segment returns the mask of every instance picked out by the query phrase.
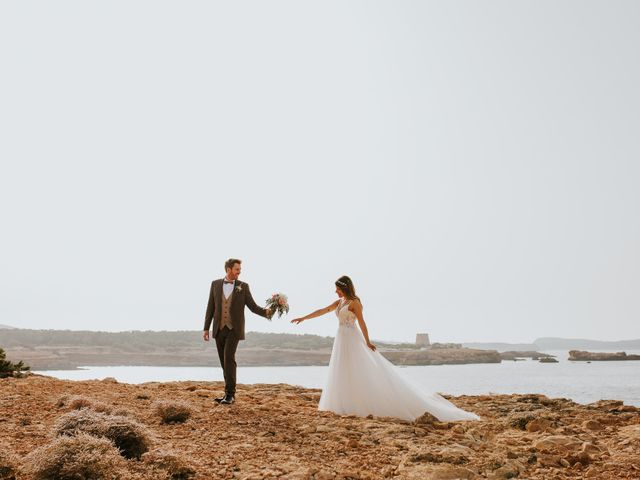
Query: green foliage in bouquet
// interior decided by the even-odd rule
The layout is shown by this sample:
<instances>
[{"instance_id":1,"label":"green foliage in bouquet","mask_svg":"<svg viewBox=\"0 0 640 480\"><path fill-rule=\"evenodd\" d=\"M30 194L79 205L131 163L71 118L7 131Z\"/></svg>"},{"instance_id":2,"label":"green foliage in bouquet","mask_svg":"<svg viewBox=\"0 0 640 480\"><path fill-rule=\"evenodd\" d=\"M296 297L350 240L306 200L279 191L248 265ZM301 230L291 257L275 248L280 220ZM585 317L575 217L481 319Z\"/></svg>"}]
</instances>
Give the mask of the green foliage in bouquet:
<instances>
[{"instance_id":1,"label":"green foliage in bouquet","mask_svg":"<svg viewBox=\"0 0 640 480\"><path fill-rule=\"evenodd\" d=\"M273 317L275 313L278 313L278 318L289 312L289 308L288 299L286 295L282 293L274 293L271 297L266 300L266 306L270 309L271 313L269 320Z\"/></svg>"},{"instance_id":2,"label":"green foliage in bouquet","mask_svg":"<svg viewBox=\"0 0 640 480\"><path fill-rule=\"evenodd\" d=\"M6 354L2 348L0 348L0 378L14 377L19 377L23 375L23 372L28 371L30 367L24 365L22 361L14 364L10 361L6 360Z\"/></svg>"}]
</instances>

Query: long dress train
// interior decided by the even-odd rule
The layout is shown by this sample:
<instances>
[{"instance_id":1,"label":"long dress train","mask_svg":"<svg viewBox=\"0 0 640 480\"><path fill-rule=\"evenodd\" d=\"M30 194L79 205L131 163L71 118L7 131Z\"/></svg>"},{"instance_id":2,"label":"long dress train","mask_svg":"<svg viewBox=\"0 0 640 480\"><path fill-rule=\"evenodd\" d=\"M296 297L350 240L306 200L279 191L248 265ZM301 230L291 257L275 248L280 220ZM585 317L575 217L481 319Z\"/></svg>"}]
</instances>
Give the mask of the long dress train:
<instances>
[{"instance_id":1,"label":"long dress train","mask_svg":"<svg viewBox=\"0 0 640 480\"><path fill-rule=\"evenodd\" d=\"M459 408L435 392L428 392L411 382L400 369L391 363L377 351L369 349L363 336L356 324L356 315L347 308L349 303L342 298L335 314L339 320L339 327L336 335L330 360L327 379L319 403L319 410L330 411L340 414L362 416L372 415L393 417L412 421L426 412L430 413L441 421L478 420L478 415Z\"/></svg>"}]
</instances>

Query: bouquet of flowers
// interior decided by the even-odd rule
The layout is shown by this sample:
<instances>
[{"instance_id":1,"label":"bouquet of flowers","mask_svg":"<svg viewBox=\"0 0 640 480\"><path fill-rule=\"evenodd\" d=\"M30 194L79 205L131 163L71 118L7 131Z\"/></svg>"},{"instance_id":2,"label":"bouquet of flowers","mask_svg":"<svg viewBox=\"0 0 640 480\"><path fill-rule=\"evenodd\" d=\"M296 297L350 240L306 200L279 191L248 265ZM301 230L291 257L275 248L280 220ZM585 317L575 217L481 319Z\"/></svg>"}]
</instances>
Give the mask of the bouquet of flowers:
<instances>
[{"instance_id":1,"label":"bouquet of flowers","mask_svg":"<svg viewBox=\"0 0 640 480\"><path fill-rule=\"evenodd\" d=\"M269 319L270 321L273 316L277 311L279 319L283 314L289 313L288 297L281 293L274 293L271 297L266 300L266 306L270 309L271 313Z\"/></svg>"}]
</instances>

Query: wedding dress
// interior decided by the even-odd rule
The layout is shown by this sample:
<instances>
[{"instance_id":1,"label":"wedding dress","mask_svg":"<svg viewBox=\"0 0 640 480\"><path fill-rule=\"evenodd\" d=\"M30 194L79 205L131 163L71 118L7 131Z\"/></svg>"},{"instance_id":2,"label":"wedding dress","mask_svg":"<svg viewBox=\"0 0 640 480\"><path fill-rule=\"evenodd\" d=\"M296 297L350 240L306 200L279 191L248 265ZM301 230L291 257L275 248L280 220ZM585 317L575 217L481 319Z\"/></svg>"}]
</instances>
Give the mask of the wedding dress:
<instances>
[{"instance_id":1,"label":"wedding dress","mask_svg":"<svg viewBox=\"0 0 640 480\"><path fill-rule=\"evenodd\" d=\"M339 326L335 339L329 365L328 376L319 403L319 410L334 412L338 414L362 416L372 415L393 417L412 421L427 411L441 421L479 420L476 414L460 409L437 393L424 391L408 379L401 370L390 362L377 351L372 351L367 345L363 335L356 325L356 315L348 309L349 303L342 298L336 310Z\"/></svg>"}]
</instances>

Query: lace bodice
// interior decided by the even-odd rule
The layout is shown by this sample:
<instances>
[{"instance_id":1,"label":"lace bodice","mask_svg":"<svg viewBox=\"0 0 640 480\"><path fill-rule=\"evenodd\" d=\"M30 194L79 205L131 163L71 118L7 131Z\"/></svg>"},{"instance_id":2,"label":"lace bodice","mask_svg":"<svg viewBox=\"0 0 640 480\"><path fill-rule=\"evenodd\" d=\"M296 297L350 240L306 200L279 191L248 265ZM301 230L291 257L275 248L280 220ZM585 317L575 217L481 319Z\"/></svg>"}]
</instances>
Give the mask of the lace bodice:
<instances>
[{"instance_id":1,"label":"lace bodice","mask_svg":"<svg viewBox=\"0 0 640 480\"><path fill-rule=\"evenodd\" d=\"M354 327L355 325L356 315L348 309L349 302L342 298L336 310L336 315L338 318L340 326Z\"/></svg>"}]
</instances>

